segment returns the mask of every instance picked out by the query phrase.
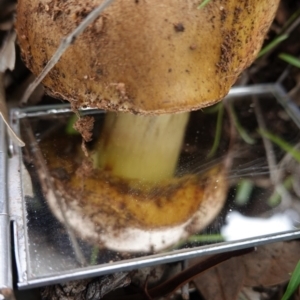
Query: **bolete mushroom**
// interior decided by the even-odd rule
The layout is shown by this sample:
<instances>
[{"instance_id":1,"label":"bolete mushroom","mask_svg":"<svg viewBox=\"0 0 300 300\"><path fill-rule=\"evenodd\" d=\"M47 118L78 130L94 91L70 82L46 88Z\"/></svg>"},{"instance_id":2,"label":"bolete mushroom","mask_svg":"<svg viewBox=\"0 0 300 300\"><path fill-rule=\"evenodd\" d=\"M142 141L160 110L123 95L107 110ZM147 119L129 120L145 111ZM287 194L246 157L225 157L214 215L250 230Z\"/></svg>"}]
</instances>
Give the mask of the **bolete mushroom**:
<instances>
[{"instance_id":1,"label":"bolete mushroom","mask_svg":"<svg viewBox=\"0 0 300 300\"><path fill-rule=\"evenodd\" d=\"M95 241L101 241L108 247L119 250L140 251L158 250L170 245L207 225L216 215L224 204L226 187L225 172L219 165L203 175L187 175L177 179L174 175L188 118L188 112L214 104L225 96L241 72L255 59L275 13L279 0L211 0L203 9L198 9L199 1L189 0L116 0L71 46L44 80L44 84L50 94L70 101L73 108L78 109L86 106L119 112L107 114L95 161L98 168L88 177L76 176L74 167L70 166L71 158L54 160L52 152L47 151L51 169L61 165L68 174L69 180L60 181L54 178L55 185L64 200L65 212L70 218L70 223L81 235ZM68 34L94 8L102 2L101 0L77 0L61 1L19 0L16 26L23 57L30 70L38 75L55 51L62 37ZM79 230L77 223L79 217L84 225ZM84 193L77 192L84 186ZM56 215L63 219L56 208ZM53 208L56 201L50 201Z\"/></svg>"}]
</instances>

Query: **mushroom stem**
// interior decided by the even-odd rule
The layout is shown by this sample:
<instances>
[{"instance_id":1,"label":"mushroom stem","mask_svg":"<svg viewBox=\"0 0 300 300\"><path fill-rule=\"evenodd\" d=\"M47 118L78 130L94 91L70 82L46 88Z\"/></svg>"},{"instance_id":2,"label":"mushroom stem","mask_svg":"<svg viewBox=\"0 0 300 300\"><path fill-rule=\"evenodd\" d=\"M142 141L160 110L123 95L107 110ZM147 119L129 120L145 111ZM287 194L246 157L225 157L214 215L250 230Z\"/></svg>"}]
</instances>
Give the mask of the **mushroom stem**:
<instances>
[{"instance_id":1,"label":"mushroom stem","mask_svg":"<svg viewBox=\"0 0 300 300\"><path fill-rule=\"evenodd\" d=\"M154 183L174 176L175 171L178 161L185 132L186 125L189 117L189 113L170 114L160 115L137 115L126 113L120 113L118 114L109 112L107 114L101 138L98 145L95 163L98 168L108 171L117 176L128 179L137 179L144 182Z\"/></svg>"}]
</instances>

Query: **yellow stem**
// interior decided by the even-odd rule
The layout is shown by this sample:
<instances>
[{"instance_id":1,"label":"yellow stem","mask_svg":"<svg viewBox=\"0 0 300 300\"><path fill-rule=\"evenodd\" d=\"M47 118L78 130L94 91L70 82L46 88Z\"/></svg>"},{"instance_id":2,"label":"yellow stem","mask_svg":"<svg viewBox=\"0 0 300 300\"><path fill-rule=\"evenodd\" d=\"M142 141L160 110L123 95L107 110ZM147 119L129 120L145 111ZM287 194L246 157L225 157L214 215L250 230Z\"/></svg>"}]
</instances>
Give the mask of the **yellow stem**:
<instances>
[{"instance_id":1,"label":"yellow stem","mask_svg":"<svg viewBox=\"0 0 300 300\"><path fill-rule=\"evenodd\" d=\"M102 134L97 150L96 159L98 167L120 177L128 179L136 179L148 182L154 182L173 177L178 161L189 115L189 113L185 113L153 116L135 115L127 113L122 113L118 114L109 112L107 114Z\"/></svg>"}]
</instances>

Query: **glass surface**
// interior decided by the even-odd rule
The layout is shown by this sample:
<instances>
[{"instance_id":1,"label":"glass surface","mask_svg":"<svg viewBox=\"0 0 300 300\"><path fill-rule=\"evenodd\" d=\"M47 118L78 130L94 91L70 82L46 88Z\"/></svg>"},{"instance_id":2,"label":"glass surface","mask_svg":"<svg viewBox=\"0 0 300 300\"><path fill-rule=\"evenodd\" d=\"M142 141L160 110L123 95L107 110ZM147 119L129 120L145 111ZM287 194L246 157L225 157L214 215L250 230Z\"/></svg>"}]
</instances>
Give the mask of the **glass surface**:
<instances>
[{"instance_id":1,"label":"glass surface","mask_svg":"<svg viewBox=\"0 0 300 300\"><path fill-rule=\"evenodd\" d=\"M91 116L95 119L92 141L85 144L89 157L83 154L81 137L70 129L74 120L74 114L67 106L39 107L15 111L16 126L26 144L19 157L22 161L22 171L17 170L12 176L21 176L21 187L23 195L24 220L18 220L25 237L25 245L16 241L16 248L25 248L26 255L18 258L27 262L19 262L20 286L34 285L101 274L187 258L193 256L223 251L269 241L282 233L282 239L293 238L299 234L300 192L299 187L300 137L298 111L288 100L280 87L267 85L243 89L233 89L231 93L223 102L212 107L191 113L186 129L174 178L156 182L150 185L134 180L129 182L111 174L110 170L95 171L89 166L92 160L94 165L99 141L102 135L106 116L105 112L86 109L80 112L80 116ZM127 201L139 201L149 206L152 213L164 211L165 217L151 216L161 225L147 227L148 216L136 216L128 211ZM188 204L179 202L179 197L192 197ZM107 205L106 197L111 201L120 201L115 205ZM115 210L114 221L109 217L110 209ZM170 214L178 216L171 226ZM184 214L184 205L191 211L189 215ZM151 205L156 205L160 210L151 210ZM171 138L165 138L164 143L171 143ZM170 203L178 206L165 209ZM145 213L142 207L138 214ZM186 192L182 192L187 187L191 189ZM131 218L141 218L135 222ZM97 188L101 196L96 193ZM195 204L191 205L196 197Z\"/></svg>"}]
</instances>

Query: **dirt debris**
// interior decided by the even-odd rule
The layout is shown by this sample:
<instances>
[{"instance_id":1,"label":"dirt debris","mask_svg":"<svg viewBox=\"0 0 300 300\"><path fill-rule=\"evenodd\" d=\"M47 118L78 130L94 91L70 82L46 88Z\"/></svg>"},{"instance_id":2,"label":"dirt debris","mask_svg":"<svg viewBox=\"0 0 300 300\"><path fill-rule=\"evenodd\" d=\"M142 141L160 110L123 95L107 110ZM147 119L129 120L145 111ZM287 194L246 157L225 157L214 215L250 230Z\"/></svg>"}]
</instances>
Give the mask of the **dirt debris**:
<instances>
[{"instance_id":1,"label":"dirt debris","mask_svg":"<svg viewBox=\"0 0 300 300\"><path fill-rule=\"evenodd\" d=\"M92 139L92 132L94 125L94 121L95 123L94 117L88 116L83 116L85 117L80 117L75 123L73 127L76 130L80 133L85 142L90 142Z\"/></svg>"}]
</instances>

